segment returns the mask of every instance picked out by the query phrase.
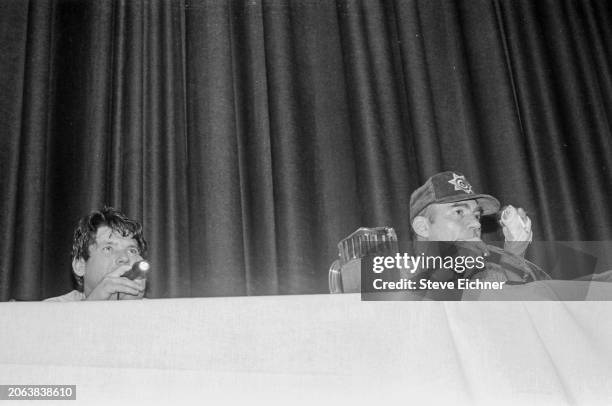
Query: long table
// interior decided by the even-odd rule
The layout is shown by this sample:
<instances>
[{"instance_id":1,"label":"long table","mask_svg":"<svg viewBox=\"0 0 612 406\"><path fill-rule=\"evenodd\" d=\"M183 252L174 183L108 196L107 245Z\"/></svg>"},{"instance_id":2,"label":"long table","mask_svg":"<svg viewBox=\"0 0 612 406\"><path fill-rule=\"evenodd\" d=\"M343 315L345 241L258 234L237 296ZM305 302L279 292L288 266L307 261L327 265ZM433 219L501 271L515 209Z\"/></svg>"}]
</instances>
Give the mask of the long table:
<instances>
[{"instance_id":1,"label":"long table","mask_svg":"<svg viewBox=\"0 0 612 406\"><path fill-rule=\"evenodd\" d=\"M609 317L611 302L362 302L358 294L336 295L275 296L186 299L157 299L141 301L58 303L29 302L0 304L0 347L0 384L77 385L77 399L64 404L154 404L190 401L200 404L321 404L375 404L391 401L407 404L447 404L612 405L612 324Z\"/></svg>"}]
</instances>

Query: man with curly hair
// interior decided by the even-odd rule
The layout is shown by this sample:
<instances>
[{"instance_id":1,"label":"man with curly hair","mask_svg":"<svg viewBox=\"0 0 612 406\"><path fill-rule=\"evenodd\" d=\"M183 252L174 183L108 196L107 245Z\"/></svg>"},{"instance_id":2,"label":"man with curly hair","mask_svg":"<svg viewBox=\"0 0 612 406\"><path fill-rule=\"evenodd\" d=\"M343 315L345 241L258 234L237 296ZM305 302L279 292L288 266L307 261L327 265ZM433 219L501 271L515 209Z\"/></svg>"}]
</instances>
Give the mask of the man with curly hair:
<instances>
[{"instance_id":1,"label":"man with curly hair","mask_svg":"<svg viewBox=\"0 0 612 406\"><path fill-rule=\"evenodd\" d=\"M125 272L129 271L134 263L143 260L148 245L142 234L142 226L139 222L130 219L122 213L111 207L104 207L103 209L94 211L80 219L74 232L72 252L72 269L76 279L78 289L62 296L46 299L46 301L64 302L69 301L94 300L118 300L143 299L146 285L145 279L131 280L122 276Z\"/></svg>"}]
</instances>

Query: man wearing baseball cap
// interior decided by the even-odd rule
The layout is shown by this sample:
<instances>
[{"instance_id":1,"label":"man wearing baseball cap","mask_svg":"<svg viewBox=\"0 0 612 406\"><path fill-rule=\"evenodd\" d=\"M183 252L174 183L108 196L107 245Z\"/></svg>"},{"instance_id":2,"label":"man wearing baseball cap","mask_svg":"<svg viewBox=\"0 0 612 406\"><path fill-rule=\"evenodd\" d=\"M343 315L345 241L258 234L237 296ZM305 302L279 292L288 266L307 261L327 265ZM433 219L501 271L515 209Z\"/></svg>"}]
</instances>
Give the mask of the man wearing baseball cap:
<instances>
[{"instance_id":1,"label":"man wearing baseball cap","mask_svg":"<svg viewBox=\"0 0 612 406\"><path fill-rule=\"evenodd\" d=\"M500 209L500 202L490 195L477 193L463 174L451 170L433 175L425 183L412 193L410 203L410 220L417 242L437 241L460 242L490 258L496 258L497 266L491 266L503 280L528 280L541 279L545 274L536 266L523 258L526 249L532 239L531 221L522 208L514 209L515 221L507 221L502 224L505 240L504 249L485 244L481 239L481 226L480 219L482 215L490 215L498 213Z\"/></svg>"}]
</instances>

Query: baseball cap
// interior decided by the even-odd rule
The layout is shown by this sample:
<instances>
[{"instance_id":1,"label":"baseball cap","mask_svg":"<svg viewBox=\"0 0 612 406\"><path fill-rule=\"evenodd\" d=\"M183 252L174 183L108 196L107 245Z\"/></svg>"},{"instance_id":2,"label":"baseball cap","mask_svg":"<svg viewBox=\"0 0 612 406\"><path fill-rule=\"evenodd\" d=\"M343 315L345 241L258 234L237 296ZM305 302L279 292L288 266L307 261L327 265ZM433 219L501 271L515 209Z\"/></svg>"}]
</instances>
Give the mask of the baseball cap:
<instances>
[{"instance_id":1,"label":"baseball cap","mask_svg":"<svg viewBox=\"0 0 612 406\"><path fill-rule=\"evenodd\" d=\"M499 201L495 198L489 195L475 193L472 186L462 173L451 171L447 171L436 174L431 177L421 186L412 193L410 201L410 222L424 209L431 204L438 203L450 203L468 200L476 200L483 211L483 215L493 214L499 211L500 205Z\"/></svg>"}]
</instances>

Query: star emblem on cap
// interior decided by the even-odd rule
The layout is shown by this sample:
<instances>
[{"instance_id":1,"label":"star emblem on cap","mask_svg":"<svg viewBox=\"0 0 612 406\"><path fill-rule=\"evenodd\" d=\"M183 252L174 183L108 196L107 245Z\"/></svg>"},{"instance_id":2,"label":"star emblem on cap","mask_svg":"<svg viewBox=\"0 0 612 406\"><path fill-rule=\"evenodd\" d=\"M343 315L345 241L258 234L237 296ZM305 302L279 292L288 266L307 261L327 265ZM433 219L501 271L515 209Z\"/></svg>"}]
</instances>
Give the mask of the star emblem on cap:
<instances>
[{"instance_id":1,"label":"star emblem on cap","mask_svg":"<svg viewBox=\"0 0 612 406\"><path fill-rule=\"evenodd\" d=\"M454 173L453 174L453 179L447 182L453 185L454 185L454 190L457 191L463 191L467 194L471 194L473 193L471 184L467 181L464 175L458 175Z\"/></svg>"}]
</instances>

